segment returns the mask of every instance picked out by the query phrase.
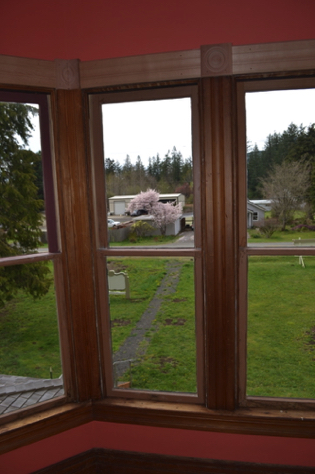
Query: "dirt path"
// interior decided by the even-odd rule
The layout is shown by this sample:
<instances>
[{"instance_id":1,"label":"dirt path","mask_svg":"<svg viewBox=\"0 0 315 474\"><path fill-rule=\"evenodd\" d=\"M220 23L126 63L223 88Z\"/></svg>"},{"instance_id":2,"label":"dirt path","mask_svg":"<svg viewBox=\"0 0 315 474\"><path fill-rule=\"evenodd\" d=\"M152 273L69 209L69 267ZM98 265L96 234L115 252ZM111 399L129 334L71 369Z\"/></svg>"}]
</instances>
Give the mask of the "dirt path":
<instances>
[{"instance_id":1,"label":"dirt path","mask_svg":"<svg viewBox=\"0 0 315 474\"><path fill-rule=\"evenodd\" d=\"M132 330L130 335L119 349L114 355L113 359L114 365L114 375L116 380L124 374L130 368L130 360L134 361L141 358L145 354L148 344L142 344L146 341L149 342L150 338L145 336L148 330L152 328L152 324L160 308L163 301L163 297L175 292L178 284L182 263L174 261L167 264L167 272L150 303L138 322L135 328Z\"/></svg>"}]
</instances>

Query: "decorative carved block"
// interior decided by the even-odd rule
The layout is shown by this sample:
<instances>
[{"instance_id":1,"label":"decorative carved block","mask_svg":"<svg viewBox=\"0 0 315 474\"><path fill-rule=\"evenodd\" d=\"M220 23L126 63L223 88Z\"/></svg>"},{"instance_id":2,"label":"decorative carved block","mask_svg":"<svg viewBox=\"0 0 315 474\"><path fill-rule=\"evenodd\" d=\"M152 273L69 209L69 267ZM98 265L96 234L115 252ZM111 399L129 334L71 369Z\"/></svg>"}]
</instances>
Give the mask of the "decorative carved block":
<instances>
[{"instance_id":1,"label":"decorative carved block","mask_svg":"<svg viewBox=\"0 0 315 474\"><path fill-rule=\"evenodd\" d=\"M226 44L209 45L205 45L201 46L201 77L232 75L232 43L224 43Z\"/></svg>"},{"instance_id":2,"label":"decorative carved block","mask_svg":"<svg viewBox=\"0 0 315 474\"><path fill-rule=\"evenodd\" d=\"M56 89L64 89L68 90L75 89L80 89L80 80L79 63L78 59L69 60L65 60L55 59L56 75Z\"/></svg>"}]
</instances>

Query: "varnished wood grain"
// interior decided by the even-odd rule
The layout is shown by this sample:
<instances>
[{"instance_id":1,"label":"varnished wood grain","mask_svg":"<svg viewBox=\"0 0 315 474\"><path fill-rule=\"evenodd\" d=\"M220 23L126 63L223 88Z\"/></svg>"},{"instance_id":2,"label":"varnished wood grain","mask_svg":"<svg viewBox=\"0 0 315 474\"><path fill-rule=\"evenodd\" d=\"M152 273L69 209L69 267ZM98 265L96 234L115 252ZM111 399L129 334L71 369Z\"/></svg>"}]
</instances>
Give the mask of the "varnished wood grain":
<instances>
[{"instance_id":1,"label":"varnished wood grain","mask_svg":"<svg viewBox=\"0 0 315 474\"><path fill-rule=\"evenodd\" d=\"M234 411L220 410L212 410L200 405L193 405L181 403L171 403L137 400L129 400L116 398L95 402L93 408L95 420L122 423L195 430L244 434L292 437L303 438L315 438L314 414L313 410L293 410L287 411L271 407L267 409L263 407L257 408L241 408Z\"/></svg>"},{"instance_id":2,"label":"varnished wood grain","mask_svg":"<svg viewBox=\"0 0 315 474\"><path fill-rule=\"evenodd\" d=\"M307 40L283 42L246 45L238 46L233 46L232 50L233 60L233 74L237 75L241 74L277 72L295 71L311 69L315 69L315 39Z\"/></svg>"},{"instance_id":3,"label":"varnished wood grain","mask_svg":"<svg viewBox=\"0 0 315 474\"><path fill-rule=\"evenodd\" d=\"M200 77L200 50L191 50L187 51L183 51L148 55L83 62L80 64L81 80L81 88L101 87L103 86L156 81L186 79Z\"/></svg>"},{"instance_id":4,"label":"varnished wood grain","mask_svg":"<svg viewBox=\"0 0 315 474\"><path fill-rule=\"evenodd\" d=\"M10 84L23 86L46 87L51 88L55 87L55 67L53 61L24 58L10 56L0 55L0 84Z\"/></svg>"},{"instance_id":5,"label":"varnished wood grain","mask_svg":"<svg viewBox=\"0 0 315 474\"><path fill-rule=\"evenodd\" d=\"M233 129L233 83L231 78L219 78L203 79L202 83L203 105L203 112L202 147L204 156L205 198L205 213L204 217L206 233L205 232L206 265L207 333L208 344L206 358L209 365L209 394L208 398L209 408L230 409L235 408L235 316L235 300L236 296L235 281L235 240L233 158L234 154Z\"/></svg>"},{"instance_id":6,"label":"varnished wood grain","mask_svg":"<svg viewBox=\"0 0 315 474\"><path fill-rule=\"evenodd\" d=\"M89 422L92 421L92 410L91 403L72 404L68 404L53 408L47 409L50 403L46 403L46 409L40 413L34 413L28 416L21 417L21 412L13 414L20 417L14 420L1 425L0 428L0 455L7 452L35 442ZM30 410L23 413L27 414Z\"/></svg>"},{"instance_id":7,"label":"varnished wood grain","mask_svg":"<svg viewBox=\"0 0 315 474\"><path fill-rule=\"evenodd\" d=\"M80 90L58 90L56 98L55 111L56 133L55 142L57 174L59 178L58 186L60 210L62 260L64 273L64 283L67 287L66 300L69 331L71 338L67 343L72 344L71 354L73 387L71 398L75 400L86 400L101 397L101 385L99 371L98 336L97 332L93 269L93 255L91 245L91 238L90 206L88 189L83 102Z\"/></svg>"},{"instance_id":8,"label":"varnished wood grain","mask_svg":"<svg viewBox=\"0 0 315 474\"><path fill-rule=\"evenodd\" d=\"M201 77L201 53L199 49L185 51L162 53L130 57L105 59L80 62L81 88L92 88L123 84L134 84L143 82L173 80L195 78ZM305 40L274 43L232 46L232 75L259 73L295 71L311 69L315 69L315 40ZM60 87L60 72L53 61L22 58L0 55L0 84L56 88L66 88L63 81Z\"/></svg>"}]
</instances>

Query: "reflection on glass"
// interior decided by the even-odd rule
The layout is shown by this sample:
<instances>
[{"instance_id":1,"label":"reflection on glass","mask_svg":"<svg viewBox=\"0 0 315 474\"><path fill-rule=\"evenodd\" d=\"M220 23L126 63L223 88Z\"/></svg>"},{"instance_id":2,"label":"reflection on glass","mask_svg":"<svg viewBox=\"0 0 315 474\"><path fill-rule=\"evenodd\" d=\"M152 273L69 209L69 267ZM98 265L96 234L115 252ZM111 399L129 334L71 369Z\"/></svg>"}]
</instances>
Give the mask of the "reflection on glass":
<instances>
[{"instance_id":1,"label":"reflection on glass","mask_svg":"<svg viewBox=\"0 0 315 474\"><path fill-rule=\"evenodd\" d=\"M120 103L102 104L103 122L106 190L107 195L109 239L112 245L144 245L170 245L177 240L180 232L186 229L193 230L193 184L191 118L191 98L181 98L177 99L155 100ZM189 239L189 246L193 246L193 239Z\"/></svg>"},{"instance_id":2,"label":"reflection on glass","mask_svg":"<svg viewBox=\"0 0 315 474\"><path fill-rule=\"evenodd\" d=\"M53 270L52 263L40 262L40 263L6 267L0 267L0 281L3 282L9 273L14 279L17 274L26 281L31 275L33 279L40 278L45 274L45 281L41 286L42 296L38 298L33 298L26 289L18 289L11 300L4 303L0 309L0 415L63 395L63 389L62 372L60 355L55 293L53 281ZM0 286L0 292L3 298L4 287ZM41 283L37 283L38 290Z\"/></svg>"},{"instance_id":3,"label":"reflection on glass","mask_svg":"<svg viewBox=\"0 0 315 474\"><path fill-rule=\"evenodd\" d=\"M196 361L195 316L194 260L188 257L168 258L138 258L114 257L107 260L110 307L111 335L113 359L114 385L119 388L196 393Z\"/></svg>"},{"instance_id":4,"label":"reflection on glass","mask_svg":"<svg viewBox=\"0 0 315 474\"><path fill-rule=\"evenodd\" d=\"M315 89L295 90L270 91L264 92L252 92L246 94L247 159L247 179L248 183L247 222L249 240L249 245L264 246L270 242L275 242L279 245L295 244L294 240L303 240L297 244L315 245L315 223L314 219L315 207L314 193L315 187L312 171L315 151Z\"/></svg>"},{"instance_id":5,"label":"reflection on glass","mask_svg":"<svg viewBox=\"0 0 315 474\"><path fill-rule=\"evenodd\" d=\"M302 398L315 398L315 322L314 317L315 289L315 258L308 256L263 257L253 256L249 257L248 302L247 368L247 395L254 396Z\"/></svg>"}]
</instances>

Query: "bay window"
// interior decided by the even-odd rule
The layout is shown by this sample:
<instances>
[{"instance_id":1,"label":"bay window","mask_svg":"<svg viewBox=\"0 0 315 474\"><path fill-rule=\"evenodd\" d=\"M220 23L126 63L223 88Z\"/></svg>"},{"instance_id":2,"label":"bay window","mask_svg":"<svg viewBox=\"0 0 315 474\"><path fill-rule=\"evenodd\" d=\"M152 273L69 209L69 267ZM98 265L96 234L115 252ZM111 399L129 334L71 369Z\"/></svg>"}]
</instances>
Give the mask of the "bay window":
<instances>
[{"instance_id":1,"label":"bay window","mask_svg":"<svg viewBox=\"0 0 315 474\"><path fill-rule=\"evenodd\" d=\"M41 405L2 415L4 450L14 448L33 427L32 440L93 420L241 433L313 437L314 419L312 292L314 246L310 242L263 246L262 230L248 229L247 199L259 198L259 189L248 190L248 172L254 161L247 156L246 95L258 92L314 88L313 72L315 65L308 53L310 45L301 43L299 61L288 46L275 45L253 50L246 46L219 48L220 56L230 63L219 70L211 62L213 46L185 54L156 55L143 58L128 58L80 63L76 61L57 62L58 78L43 79L40 87L25 74L25 88L49 98L47 125L53 138L51 148L53 158L44 192L51 193L53 206L48 253L23 256L21 262L54 260L60 339L63 366L64 396ZM192 145L191 155L180 157L176 142L169 145L170 151L156 150L143 157L139 147L135 149L137 173L126 178L131 157L115 158L120 142L116 139L117 150L107 152L113 134L121 135L121 142L127 140L128 124L119 121L119 114L127 115L127 106L145 105L148 129L157 128L150 119L156 105L176 104L185 103ZM138 242L136 233L125 246L117 235L130 232L134 222L144 222L156 231L153 213L142 207L136 221L124 214L133 198L141 191L156 187L161 195L182 194L177 188L192 190L190 213L185 211L189 235L195 237L175 246L172 239L162 245L157 236ZM185 181L159 182L158 167L167 155L166 163L187 164ZM110 275L120 274L129 281L130 293L123 287L123 295L115 295L109 283ZM4 90L11 86L21 90L13 73L4 72L0 78ZM277 52L280 48L287 60L275 64L271 50ZM148 131L138 121L137 147ZM298 347L300 358L295 354L287 365L292 347ZM182 118L176 107L171 112L175 122ZM261 150L249 149L259 161ZM72 76L62 75L62 68L71 69ZM273 222L265 212L264 224ZM111 216L112 206L121 216ZM257 160L250 171L257 169Z\"/></svg>"}]
</instances>

